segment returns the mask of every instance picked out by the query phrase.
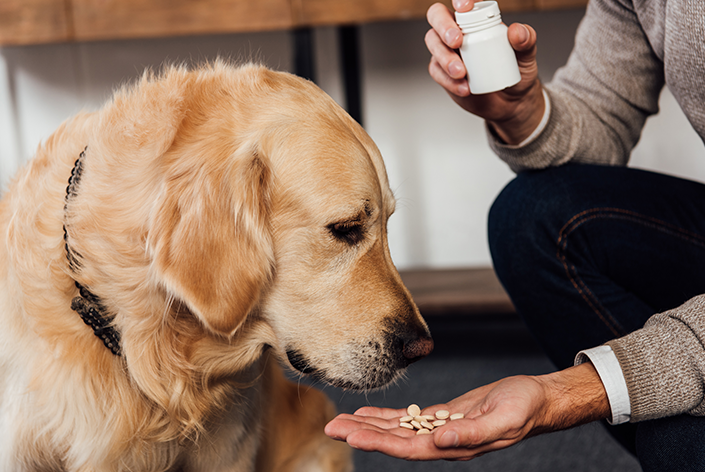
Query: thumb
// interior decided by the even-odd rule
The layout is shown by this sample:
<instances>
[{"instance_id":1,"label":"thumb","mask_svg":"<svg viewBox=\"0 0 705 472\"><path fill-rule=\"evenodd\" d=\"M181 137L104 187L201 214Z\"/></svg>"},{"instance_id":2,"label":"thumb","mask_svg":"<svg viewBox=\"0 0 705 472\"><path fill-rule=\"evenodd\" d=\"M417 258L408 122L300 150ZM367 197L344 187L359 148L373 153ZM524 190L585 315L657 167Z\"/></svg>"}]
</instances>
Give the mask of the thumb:
<instances>
[{"instance_id":1,"label":"thumb","mask_svg":"<svg viewBox=\"0 0 705 472\"><path fill-rule=\"evenodd\" d=\"M444 449L460 447L467 448L477 448L502 439L508 432L498 422L497 418L492 419L485 415L481 415L475 418L467 418L453 421L451 427L445 426L443 431L439 431L438 434L434 434L434 443L439 448Z\"/></svg>"},{"instance_id":2,"label":"thumb","mask_svg":"<svg viewBox=\"0 0 705 472\"><path fill-rule=\"evenodd\" d=\"M531 26L519 23L514 23L509 27L508 34L508 38L512 47L517 52L517 57L520 62L535 62L537 47L537 33Z\"/></svg>"},{"instance_id":3,"label":"thumb","mask_svg":"<svg viewBox=\"0 0 705 472\"><path fill-rule=\"evenodd\" d=\"M495 434L488 425L484 425L481 420L482 416L471 419L462 419L453 421L451 426L445 426L443 431L439 431L439 434L434 434L434 442L438 448L472 447L477 446L486 442L489 436Z\"/></svg>"},{"instance_id":4,"label":"thumb","mask_svg":"<svg viewBox=\"0 0 705 472\"><path fill-rule=\"evenodd\" d=\"M460 442L459 436L457 432L453 430L448 430L441 433L438 438L434 438L436 446L442 449L449 448L453 448L459 446Z\"/></svg>"}]
</instances>

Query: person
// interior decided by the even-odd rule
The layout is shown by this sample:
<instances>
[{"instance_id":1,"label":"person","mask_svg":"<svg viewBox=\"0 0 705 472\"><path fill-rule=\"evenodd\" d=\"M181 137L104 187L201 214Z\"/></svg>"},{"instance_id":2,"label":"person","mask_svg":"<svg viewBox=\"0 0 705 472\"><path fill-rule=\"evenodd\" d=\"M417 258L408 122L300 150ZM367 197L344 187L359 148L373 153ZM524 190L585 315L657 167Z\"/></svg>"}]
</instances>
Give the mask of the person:
<instances>
[{"instance_id":1,"label":"person","mask_svg":"<svg viewBox=\"0 0 705 472\"><path fill-rule=\"evenodd\" d=\"M364 407L352 415L340 415L327 425L326 434L360 449L412 460L468 459L509 446L531 436L604 419L610 432L635 455L644 471L705 471L705 190L704 184L626 166L647 118L657 112L660 91L666 84L696 132L705 138L705 3L686 0L590 0L576 35L574 48L565 66L545 85L539 81L536 62L537 34L529 25L512 24L507 35L516 53L522 78L517 85L493 94L472 96L457 49L463 40L449 9L438 3L428 9L429 30L425 42L432 55L428 71L460 107L485 119L490 147L517 174L497 198L489 212L488 233L494 267L515 307L559 370L546 375L512 377L475 389L445 404L428 407L423 413L444 409L465 413L465 419L451 422L422 437L397 426L403 410ZM469 11L474 0L453 0L456 11Z\"/></svg>"}]
</instances>

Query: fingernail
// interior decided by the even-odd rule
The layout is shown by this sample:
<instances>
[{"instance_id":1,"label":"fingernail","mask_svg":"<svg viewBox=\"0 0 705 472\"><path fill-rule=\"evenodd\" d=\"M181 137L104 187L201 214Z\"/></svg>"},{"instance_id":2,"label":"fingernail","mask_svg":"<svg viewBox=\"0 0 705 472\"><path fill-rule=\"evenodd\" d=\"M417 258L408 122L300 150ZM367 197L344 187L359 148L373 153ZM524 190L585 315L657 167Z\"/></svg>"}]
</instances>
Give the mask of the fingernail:
<instances>
[{"instance_id":1,"label":"fingernail","mask_svg":"<svg viewBox=\"0 0 705 472\"><path fill-rule=\"evenodd\" d=\"M458 86L458 96L465 97L469 95L470 93L469 85L466 81Z\"/></svg>"},{"instance_id":2,"label":"fingernail","mask_svg":"<svg viewBox=\"0 0 705 472\"><path fill-rule=\"evenodd\" d=\"M464 68L463 64L459 61L455 61L451 62L448 67L449 75L453 78L457 79L462 77L464 74Z\"/></svg>"},{"instance_id":3,"label":"fingernail","mask_svg":"<svg viewBox=\"0 0 705 472\"><path fill-rule=\"evenodd\" d=\"M526 26L522 24L522 28L519 37L520 42L523 43L529 40L530 36L530 32Z\"/></svg>"},{"instance_id":4,"label":"fingernail","mask_svg":"<svg viewBox=\"0 0 705 472\"><path fill-rule=\"evenodd\" d=\"M456 11L468 11L469 9L468 7L470 3L470 0L453 0L453 6Z\"/></svg>"},{"instance_id":5,"label":"fingernail","mask_svg":"<svg viewBox=\"0 0 705 472\"><path fill-rule=\"evenodd\" d=\"M450 29L445 32L445 36L446 44L453 47L459 42L462 36L461 32L457 29L453 28Z\"/></svg>"},{"instance_id":6,"label":"fingernail","mask_svg":"<svg viewBox=\"0 0 705 472\"><path fill-rule=\"evenodd\" d=\"M438 441L437 446L441 448L457 447L459 443L459 438L458 434L454 431L445 431L441 436Z\"/></svg>"}]
</instances>

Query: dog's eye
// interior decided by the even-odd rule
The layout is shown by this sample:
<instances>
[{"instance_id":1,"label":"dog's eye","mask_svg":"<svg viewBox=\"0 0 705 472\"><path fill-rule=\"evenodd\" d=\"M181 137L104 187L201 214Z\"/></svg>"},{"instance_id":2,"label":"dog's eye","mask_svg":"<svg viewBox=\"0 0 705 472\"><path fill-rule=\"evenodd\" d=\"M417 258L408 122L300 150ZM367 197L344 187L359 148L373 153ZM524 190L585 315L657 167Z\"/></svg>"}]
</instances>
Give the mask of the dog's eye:
<instances>
[{"instance_id":1,"label":"dog's eye","mask_svg":"<svg viewBox=\"0 0 705 472\"><path fill-rule=\"evenodd\" d=\"M364 226L358 221L347 221L343 222L335 223L328 225L328 229L333 236L336 239L351 245L359 243L364 238Z\"/></svg>"}]
</instances>

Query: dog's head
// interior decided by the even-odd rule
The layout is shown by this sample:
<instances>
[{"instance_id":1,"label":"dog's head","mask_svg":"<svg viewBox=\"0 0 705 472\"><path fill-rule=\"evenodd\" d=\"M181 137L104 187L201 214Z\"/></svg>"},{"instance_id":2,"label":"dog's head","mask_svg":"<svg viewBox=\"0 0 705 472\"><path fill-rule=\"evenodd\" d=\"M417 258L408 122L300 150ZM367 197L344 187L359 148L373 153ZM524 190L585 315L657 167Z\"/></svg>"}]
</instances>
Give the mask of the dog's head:
<instances>
[{"instance_id":1,"label":"dog's head","mask_svg":"<svg viewBox=\"0 0 705 472\"><path fill-rule=\"evenodd\" d=\"M429 353L433 345L427 328L390 259L385 225L395 206L379 151L363 129L315 85L289 74L274 72L258 66L235 68L217 65L197 72L173 70L158 80L144 80L131 95L119 97L103 112L99 127L105 136L120 136L89 143L89 159L103 160L107 180L126 188L129 196L112 195L106 185L93 189L129 224L116 227L117 233L133 232L132 240L145 242L141 250L124 249L123 273L130 270L128 261L147 258L143 272L132 272L131 287L153 284L188 310L177 311L180 318L192 316L210 337L227 341L239 335L253 319L269 326L273 336L266 341L297 370L342 387L364 390L381 386L394 379L405 366ZM114 244L87 241L82 250L89 255ZM115 166L135 166L122 184ZM84 278L99 280L100 273L83 273ZM121 297L116 288L113 299Z\"/></svg>"},{"instance_id":2,"label":"dog's head","mask_svg":"<svg viewBox=\"0 0 705 472\"><path fill-rule=\"evenodd\" d=\"M367 389L385 385L410 363L428 354L433 345L427 328L392 262L387 243L387 221L396 206L380 153L365 131L330 99L308 82L288 76L284 80L292 95L282 100L281 107L290 102L290 122L280 128L279 138L262 138L262 154L268 156L275 180L272 189L271 221L276 275L261 301L261 313L271 324L277 335L277 349L298 370L338 386ZM296 109L306 110L301 116Z\"/></svg>"}]
</instances>

